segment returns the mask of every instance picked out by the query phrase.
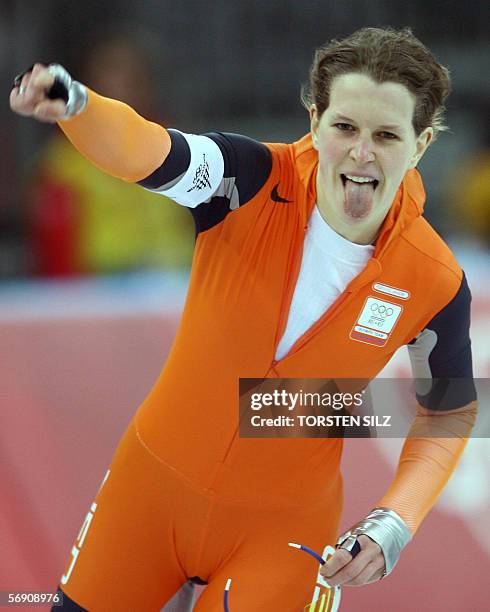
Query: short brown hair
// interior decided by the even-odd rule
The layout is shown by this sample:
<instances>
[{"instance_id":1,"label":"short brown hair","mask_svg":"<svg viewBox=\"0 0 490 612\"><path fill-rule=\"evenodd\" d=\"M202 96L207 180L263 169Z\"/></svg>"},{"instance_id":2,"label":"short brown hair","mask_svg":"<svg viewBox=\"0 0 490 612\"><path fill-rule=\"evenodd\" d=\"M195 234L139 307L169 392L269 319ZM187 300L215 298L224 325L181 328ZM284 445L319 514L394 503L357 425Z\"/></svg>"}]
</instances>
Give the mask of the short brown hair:
<instances>
[{"instance_id":1,"label":"short brown hair","mask_svg":"<svg viewBox=\"0 0 490 612\"><path fill-rule=\"evenodd\" d=\"M307 109L314 103L320 118L328 106L331 84L334 78L341 75L354 72L366 74L376 82L380 83L388 81L403 84L415 96L416 102L413 119L413 126L417 137L426 127L433 127L435 137L439 132L448 128L443 124L444 103L451 89L449 70L437 62L436 58L413 34L409 28L402 29L366 27L341 40L333 40L316 50L309 74L309 86L303 88L302 100Z\"/></svg>"}]
</instances>

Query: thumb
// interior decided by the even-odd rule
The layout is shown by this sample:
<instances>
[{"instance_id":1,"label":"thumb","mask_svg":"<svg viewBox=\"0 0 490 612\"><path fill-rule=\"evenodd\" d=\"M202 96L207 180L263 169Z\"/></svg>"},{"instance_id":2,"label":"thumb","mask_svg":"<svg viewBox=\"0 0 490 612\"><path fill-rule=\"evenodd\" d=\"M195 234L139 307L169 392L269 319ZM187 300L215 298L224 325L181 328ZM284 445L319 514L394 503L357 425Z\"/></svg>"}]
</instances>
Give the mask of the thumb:
<instances>
[{"instance_id":1,"label":"thumb","mask_svg":"<svg viewBox=\"0 0 490 612\"><path fill-rule=\"evenodd\" d=\"M352 556L346 549L338 548L330 558L325 563L320 570L321 575L327 578L332 576L346 565L352 560Z\"/></svg>"},{"instance_id":2,"label":"thumb","mask_svg":"<svg viewBox=\"0 0 490 612\"><path fill-rule=\"evenodd\" d=\"M45 122L54 123L62 119L66 112L66 104L60 98L55 100L44 100L39 103L34 110L34 117L39 120Z\"/></svg>"}]
</instances>

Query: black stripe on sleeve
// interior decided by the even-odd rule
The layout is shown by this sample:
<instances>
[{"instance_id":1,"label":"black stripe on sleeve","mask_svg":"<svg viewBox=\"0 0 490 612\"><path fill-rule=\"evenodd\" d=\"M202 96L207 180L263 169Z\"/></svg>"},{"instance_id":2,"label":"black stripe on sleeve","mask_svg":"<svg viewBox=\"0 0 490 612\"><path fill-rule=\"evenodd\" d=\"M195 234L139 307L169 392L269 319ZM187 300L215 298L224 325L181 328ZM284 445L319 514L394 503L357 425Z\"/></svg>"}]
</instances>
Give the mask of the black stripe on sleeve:
<instances>
[{"instance_id":1,"label":"black stripe on sleeve","mask_svg":"<svg viewBox=\"0 0 490 612\"><path fill-rule=\"evenodd\" d=\"M225 163L224 177L236 177L236 184L240 198L240 205L247 203L255 196L268 179L272 168L272 159L270 150L266 145L251 138L241 135L230 133L207 133L206 136L214 140L221 149Z\"/></svg>"},{"instance_id":2,"label":"black stripe on sleeve","mask_svg":"<svg viewBox=\"0 0 490 612\"><path fill-rule=\"evenodd\" d=\"M470 335L469 336L471 294L464 273L461 284L456 295L427 325L423 332L411 343L409 350L413 352L419 363L424 361L428 364L432 380L432 385L429 392L422 394L417 392L417 399L422 406L432 410L449 410L462 407L476 399L476 391L474 386ZM417 379L417 366L413 366L414 374Z\"/></svg>"},{"instance_id":3,"label":"black stripe on sleeve","mask_svg":"<svg viewBox=\"0 0 490 612\"><path fill-rule=\"evenodd\" d=\"M268 146L245 136L229 133L209 133L204 135L216 142L222 153L224 161L224 171L223 180L215 195L209 200L190 210L195 220L197 234L221 223L230 211L249 202L260 190L266 182L272 169L272 156Z\"/></svg>"},{"instance_id":4,"label":"black stripe on sleeve","mask_svg":"<svg viewBox=\"0 0 490 612\"><path fill-rule=\"evenodd\" d=\"M171 138L171 148L169 153L163 164L147 177L137 182L142 186L149 189L158 189L174 181L186 172L189 166L191 157L189 145L184 137L181 133L169 128L168 132Z\"/></svg>"}]
</instances>

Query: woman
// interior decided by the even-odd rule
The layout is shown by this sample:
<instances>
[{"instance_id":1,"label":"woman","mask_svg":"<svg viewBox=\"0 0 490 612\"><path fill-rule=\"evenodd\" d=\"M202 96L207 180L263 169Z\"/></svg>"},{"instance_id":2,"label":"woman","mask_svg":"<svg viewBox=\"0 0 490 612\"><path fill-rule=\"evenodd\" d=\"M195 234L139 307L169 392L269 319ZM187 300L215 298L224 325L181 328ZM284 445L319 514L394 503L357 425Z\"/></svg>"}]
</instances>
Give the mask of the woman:
<instances>
[{"instance_id":1,"label":"woman","mask_svg":"<svg viewBox=\"0 0 490 612\"><path fill-rule=\"evenodd\" d=\"M449 74L408 30L364 28L342 41L333 41L316 52L306 96L312 132L294 144L264 144L232 134L189 135L152 124L121 103L100 96L72 80L62 67L37 65L20 80L10 96L12 109L43 121L55 121L83 154L106 172L168 196L190 209L196 223L197 239L189 292L176 340L160 378L133 419L76 542L61 584L68 610L158 610L187 579L208 584L195 610L220 610L224 584L232 576L231 611L300 610L312 599L317 567L310 558L286 546L291 540L318 550L336 541L342 502L340 471L342 439L241 439L238 434L237 396L239 378L283 378L372 379L401 345L408 344L415 377L425 379L417 389L418 415L403 449L396 477L373 511L338 540L339 547L321 570L330 585L364 585L389 573L452 473L467 441L451 431L470 433L476 410L469 337L469 292L463 273L448 248L421 216L425 195L415 167L441 127L443 105L449 91ZM69 92L68 104L45 97L53 83ZM447 438L423 438L421 426L428 423ZM391 316L373 318L370 312L381 307Z\"/></svg>"}]
</instances>

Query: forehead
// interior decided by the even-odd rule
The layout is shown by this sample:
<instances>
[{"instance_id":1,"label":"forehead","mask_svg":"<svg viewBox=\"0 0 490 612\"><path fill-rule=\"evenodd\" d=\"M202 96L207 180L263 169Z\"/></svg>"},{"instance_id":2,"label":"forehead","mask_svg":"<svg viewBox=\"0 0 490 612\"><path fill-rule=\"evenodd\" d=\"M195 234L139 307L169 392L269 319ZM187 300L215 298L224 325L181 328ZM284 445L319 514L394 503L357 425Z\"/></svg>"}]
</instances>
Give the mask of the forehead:
<instances>
[{"instance_id":1,"label":"forehead","mask_svg":"<svg viewBox=\"0 0 490 612\"><path fill-rule=\"evenodd\" d=\"M383 124L398 124L403 127L411 126L415 104L415 97L404 85L389 81L381 83L376 83L367 75L356 73L350 73L335 77L331 85L328 110L329 115L336 113L360 122Z\"/></svg>"}]
</instances>

